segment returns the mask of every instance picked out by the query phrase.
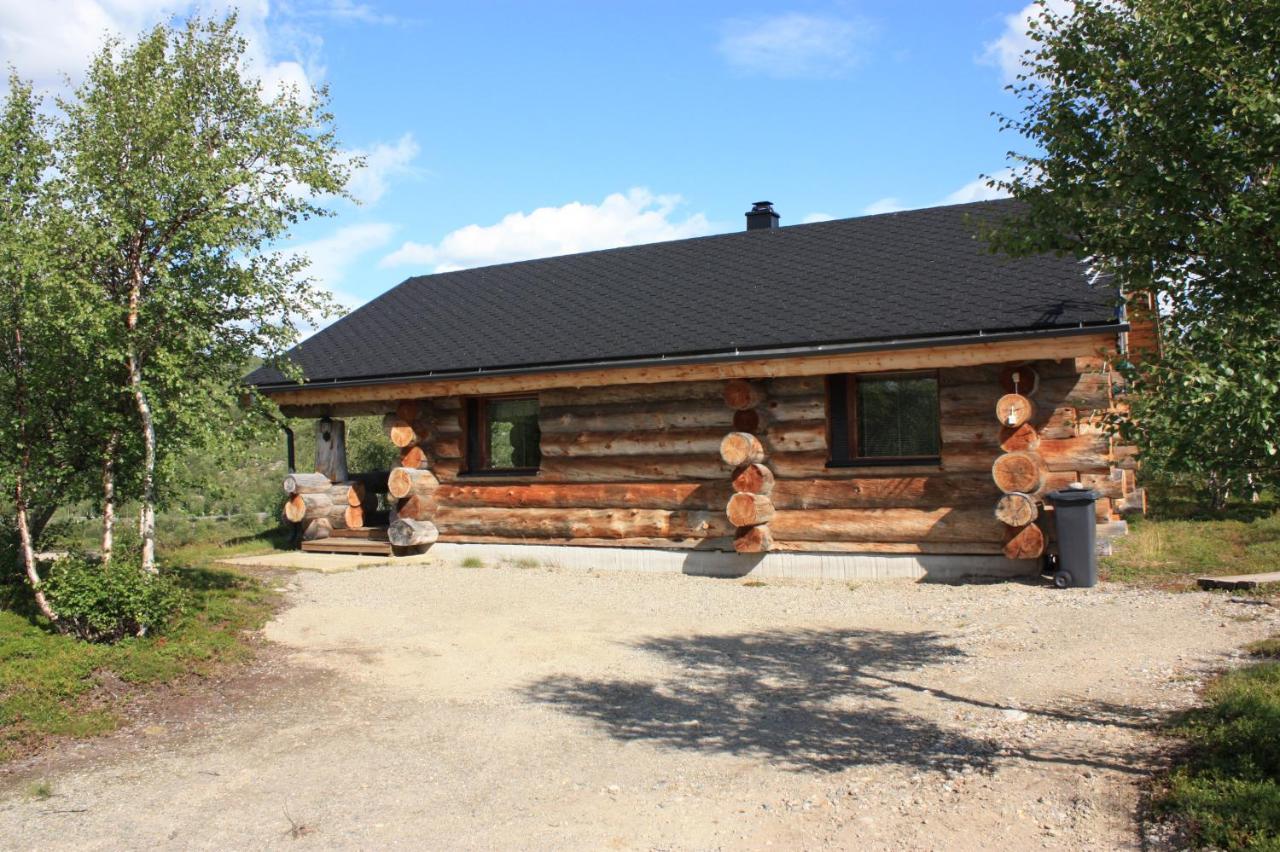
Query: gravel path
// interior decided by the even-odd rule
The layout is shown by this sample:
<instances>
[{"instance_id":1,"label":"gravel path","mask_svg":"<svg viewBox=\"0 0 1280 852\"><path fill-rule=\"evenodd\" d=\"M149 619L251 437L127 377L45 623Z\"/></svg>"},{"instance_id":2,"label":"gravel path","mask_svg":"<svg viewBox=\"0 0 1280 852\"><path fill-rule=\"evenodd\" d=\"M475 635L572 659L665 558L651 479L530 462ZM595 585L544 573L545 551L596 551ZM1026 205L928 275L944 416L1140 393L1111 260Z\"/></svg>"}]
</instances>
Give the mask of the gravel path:
<instances>
[{"instance_id":1,"label":"gravel path","mask_svg":"<svg viewBox=\"0 0 1280 852\"><path fill-rule=\"evenodd\" d=\"M242 685L182 716L84 745L0 777L0 845L12 848L583 848L1112 849L1137 847L1138 787L1158 756L1150 722L1192 701L1202 673L1227 663L1239 644L1277 630L1277 610L1204 593L1170 594L1112 588L1066 592L1025 584L942 586L886 581L856 585L770 580L766 585L679 576L585 573L546 568L405 565L335 575L299 574L289 584L291 606L266 628L282 650ZM35 779L48 779L56 795L40 801L22 792Z\"/></svg>"}]
</instances>

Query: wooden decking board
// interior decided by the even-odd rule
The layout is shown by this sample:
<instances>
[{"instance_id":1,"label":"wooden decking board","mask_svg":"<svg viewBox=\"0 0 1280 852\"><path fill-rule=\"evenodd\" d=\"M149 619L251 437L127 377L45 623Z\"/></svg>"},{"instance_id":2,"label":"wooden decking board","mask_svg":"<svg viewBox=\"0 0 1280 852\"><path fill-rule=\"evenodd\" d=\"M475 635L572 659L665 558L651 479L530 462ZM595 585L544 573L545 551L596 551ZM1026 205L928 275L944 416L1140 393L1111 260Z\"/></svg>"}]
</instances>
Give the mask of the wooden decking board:
<instances>
[{"instance_id":1,"label":"wooden decking board","mask_svg":"<svg viewBox=\"0 0 1280 852\"><path fill-rule=\"evenodd\" d=\"M347 553L377 555L392 555L392 548L389 542L369 540L354 538L333 537L329 538L302 542L301 549L306 552L333 553Z\"/></svg>"},{"instance_id":2,"label":"wooden decking board","mask_svg":"<svg viewBox=\"0 0 1280 852\"><path fill-rule=\"evenodd\" d=\"M1246 575L1216 576L1206 576L1197 578L1198 585L1203 589L1218 589L1241 590L1253 589L1263 584L1280 583L1280 572L1263 573Z\"/></svg>"},{"instance_id":3,"label":"wooden decking board","mask_svg":"<svg viewBox=\"0 0 1280 852\"><path fill-rule=\"evenodd\" d=\"M333 529L329 538L338 538L346 540L388 541L388 532L386 527L364 527L351 529Z\"/></svg>"}]
</instances>

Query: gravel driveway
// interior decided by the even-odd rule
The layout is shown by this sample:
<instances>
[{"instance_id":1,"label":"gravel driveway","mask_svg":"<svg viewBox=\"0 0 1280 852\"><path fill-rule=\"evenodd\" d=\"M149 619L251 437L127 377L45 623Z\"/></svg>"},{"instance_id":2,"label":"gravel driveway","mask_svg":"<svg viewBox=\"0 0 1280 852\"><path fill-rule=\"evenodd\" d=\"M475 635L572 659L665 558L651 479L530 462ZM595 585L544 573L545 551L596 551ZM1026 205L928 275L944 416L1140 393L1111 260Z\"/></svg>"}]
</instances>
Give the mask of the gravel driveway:
<instances>
[{"instance_id":1,"label":"gravel driveway","mask_svg":"<svg viewBox=\"0 0 1280 852\"><path fill-rule=\"evenodd\" d=\"M256 671L176 720L153 722L0 776L0 845L15 848L622 848L627 849L806 848L1136 848L1140 782L1159 755L1150 722L1192 701L1202 672L1227 662L1239 644L1277 629L1276 610L1203 593L1171 594L1110 588L1065 592L1020 583L948 586L882 581L859 585L771 580L766 585L667 575L585 573L552 568L397 565L338 575L298 574L289 582L289 606L265 631L278 647ZM48 779L57 795L40 801L22 793L33 779Z\"/></svg>"}]
</instances>

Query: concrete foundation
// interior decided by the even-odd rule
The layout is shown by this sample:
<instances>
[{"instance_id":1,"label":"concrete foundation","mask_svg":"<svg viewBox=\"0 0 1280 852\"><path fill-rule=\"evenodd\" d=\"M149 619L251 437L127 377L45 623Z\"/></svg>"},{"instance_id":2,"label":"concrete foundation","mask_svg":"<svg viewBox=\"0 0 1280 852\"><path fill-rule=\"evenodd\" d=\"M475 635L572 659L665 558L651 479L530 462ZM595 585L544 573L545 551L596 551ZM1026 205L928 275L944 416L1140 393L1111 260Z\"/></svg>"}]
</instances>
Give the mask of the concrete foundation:
<instances>
[{"instance_id":1,"label":"concrete foundation","mask_svg":"<svg viewBox=\"0 0 1280 852\"><path fill-rule=\"evenodd\" d=\"M384 564L429 564L435 562L459 563L472 558L489 565L527 561L543 566L577 570L635 571L654 573L677 573L713 577L783 577L854 581L885 579L909 579L944 582L973 578L1036 577L1040 570L1039 560L1012 561L995 555L936 555L780 552L755 555L710 551L684 551L653 549L502 544L437 543L418 554L394 557L312 553L295 551L229 558L221 562L235 566L317 571L325 573L342 572Z\"/></svg>"},{"instance_id":2,"label":"concrete foundation","mask_svg":"<svg viewBox=\"0 0 1280 852\"><path fill-rule=\"evenodd\" d=\"M656 573L678 573L716 577L787 577L832 580L864 580L902 578L930 581L949 581L974 577L1008 578L1039 575L1040 560L1010 560L998 555L948 555L778 552L751 555L714 551L682 551L654 549L503 544L437 543L428 548L429 556L454 563L473 558L489 563L529 560L545 565L573 569L637 571Z\"/></svg>"}]
</instances>

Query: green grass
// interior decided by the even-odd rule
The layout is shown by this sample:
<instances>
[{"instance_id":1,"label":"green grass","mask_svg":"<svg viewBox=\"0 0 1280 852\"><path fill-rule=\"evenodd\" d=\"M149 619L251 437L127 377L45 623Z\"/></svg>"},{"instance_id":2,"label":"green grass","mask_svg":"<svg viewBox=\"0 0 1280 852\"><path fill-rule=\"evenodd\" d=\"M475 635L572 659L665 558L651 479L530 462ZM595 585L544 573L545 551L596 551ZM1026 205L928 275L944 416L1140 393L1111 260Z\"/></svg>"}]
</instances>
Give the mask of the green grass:
<instances>
[{"instance_id":1,"label":"green grass","mask_svg":"<svg viewBox=\"0 0 1280 852\"><path fill-rule=\"evenodd\" d=\"M467 557L459 564L464 568L481 568L485 567L485 562L478 557L471 556L473 557Z\"/></svg>"},{"instance_id":2,"label":"green grass","mask_svg":"<svg viewBox=\"0 0 1280 852\"><path fill-rule=\"evenodd\" d=\"M1265 662L1224 674L1206 688L1203 706L1178 718L1172 732L1188 741L1191 750L1187 761L1173 770L1156 799L1157 808L1182 819L1191 833L1194 847L1238 850L1280 850L1280 662Z\"/></svg>"},{"instance_id":3,"label":"green grass","mask_svg":"<svg viewBox=\"0 0 1280 852\"><path fill-rule=\"evenodd\" d=\"M190 606L163 635L125 639L113 645L93 645L55 632L31 611L28 591L21 588L8 588L0 614L0 762L30 749L52 736L85 737L111 731L123 721L120 708L137 688L215 672L219 666L246 660L254 653L246 632L264 625L274 606L274 595L255 579L209 565L217 557L272 548L277 540L271 531L226 522L200 527L198 534L164 529L161 550L166 567L188 594ZM108 692L97 689L106 680L126 684Z\"/></svg>"},{"instance_id":4,"label":"green grass","mask_svg":"<svg viewBox=\"0 0 1280 852\"><path fill-rule=\"evenodd\" d=\"M1270 512L1259 517L1209 520L1185 519L1141 519L1131 523L1129 535L1115 540L1115 555L1102 559L1102 579L1135 584L1180 587L1194 587L1194 577L1202 575L1226 575L1258 573L1280 570L1280 512Z\"/></svg>"},{"instance_id":5,"label":"green grass","mask_svg":"<svg viewBox=\"0 0 1280 852\"><path fill-rule=\"evenodd\" d=\"M1202 706L1175 719L1170 732L1187 743L1186 757L1159 781L1154 802L1159 810L1180 820L1188 830L1190 847L1280 852L1280 635L1246 645L1244 650L1263 661L1219 676L1205 689ZM1102 561L1103 579L1173 589L1195 588L1195 577L1259 573L1280 570L1280 514L1273 503L1231 505L1223 518L1205 518L1190 501L1161 507L1153 516L1130 524L1130 535L1115 541L1115 554ZM1275 595L1275 587L1262 587L1254 594Z\"/></svg>"},{"instance_id":6,"label":"green grass","mask_svg":"<svg viewBox=\"0 0 1280 852\"><path fill-rule=\"evenodd\" d=\"M1274 636L1269 638L1249 643L1243 647L1251 656L1280 659L1280 636Z\"/></svg>"},{"instance_id":7,"label":"green grass","mask_svg":"<svg viewBox=\"0 0 1280 852\"><path fill-rule=\"evenodd\" d=\"M47 781L38 781L27 785L26 792L29 798L38 799L46 799L50 798L55 794L51 784Z\"/></svg>"}]
</instances>

